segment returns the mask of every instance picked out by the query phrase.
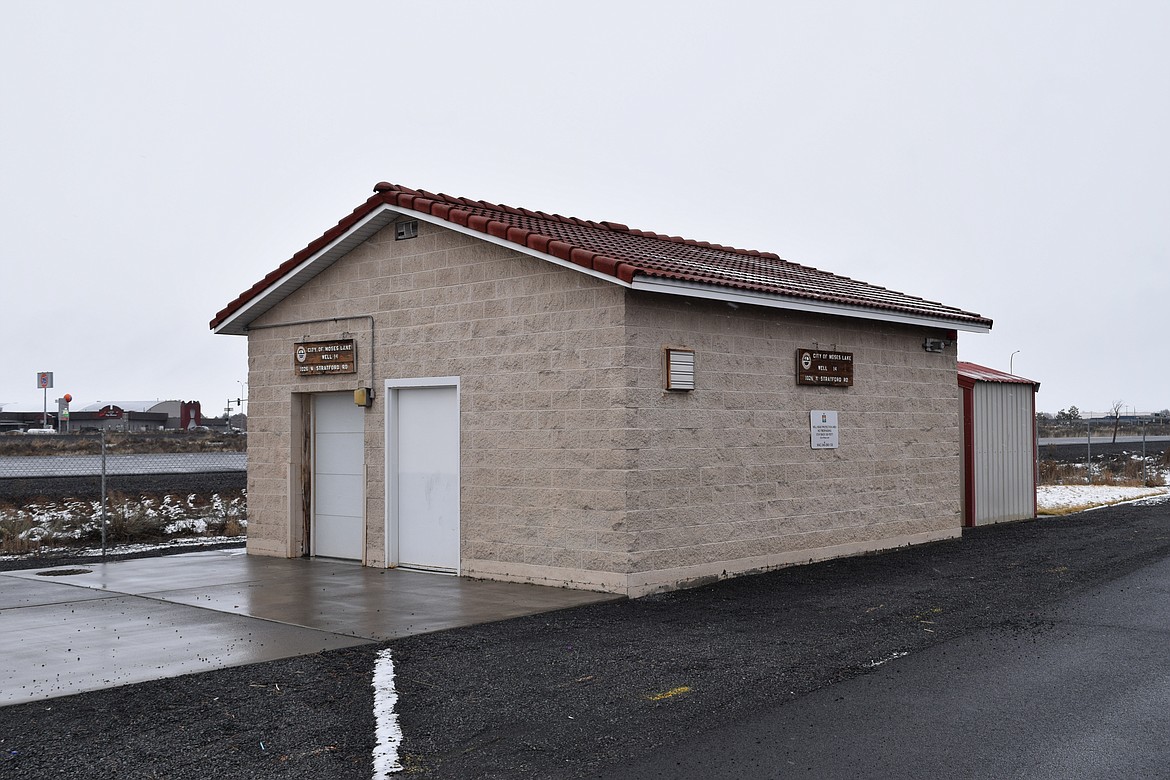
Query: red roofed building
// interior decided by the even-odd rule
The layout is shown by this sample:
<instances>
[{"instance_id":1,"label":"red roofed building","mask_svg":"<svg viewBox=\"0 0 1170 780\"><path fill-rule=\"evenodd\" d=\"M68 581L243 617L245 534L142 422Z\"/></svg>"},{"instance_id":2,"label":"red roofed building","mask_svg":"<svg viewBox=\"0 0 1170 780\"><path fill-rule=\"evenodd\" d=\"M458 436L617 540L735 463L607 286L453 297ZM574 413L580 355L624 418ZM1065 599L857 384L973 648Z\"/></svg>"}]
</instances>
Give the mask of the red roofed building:
<instances>
[{"instance_id":1,"label":"red roofed building","mask_svg":"<svg viewBox=\"0 0 1170 780\"><path fill-rule=\"evenodd\" d=\"M1039 382L972 363L960 361L957 366L962 398L963 432L963 517L965 527L1032 518L1036 516L1037 456L1035 396L1040 386Z\"/></svg>"},{"instance_id":2,"label":"red roofed building","mask_svg":"<svg viewBox=\"0 0 1170 780\"><path fill-rule=\"evenodd\" d=\"M992 322L980 315L782 260L773 255L381 183L372 198L219 311L210 327L249 339L249 551L257 554L350 558L374 566L401 566L638 595L749 571L955 536L960 532L960 426L955 344L957 331L987 332Z\"/></svg>"}]
</instances>

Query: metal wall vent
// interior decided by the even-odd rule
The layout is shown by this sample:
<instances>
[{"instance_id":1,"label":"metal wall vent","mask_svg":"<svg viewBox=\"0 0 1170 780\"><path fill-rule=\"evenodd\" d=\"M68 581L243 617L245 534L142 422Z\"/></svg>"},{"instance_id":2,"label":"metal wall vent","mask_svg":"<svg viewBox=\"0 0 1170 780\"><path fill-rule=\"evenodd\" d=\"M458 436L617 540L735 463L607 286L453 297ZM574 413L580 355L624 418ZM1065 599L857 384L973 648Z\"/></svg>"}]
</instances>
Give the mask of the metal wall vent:
<instances>
[{"instance_id":1,"label":"metal wall vent","mask_svg":"<svg viewBox=\"0 0 1170 780\"><path fill-rule=\"evenodd\" d=\"M417 237L418 233L418 220L411 220L396 223L395 227L396 231L396 240L402 240Z\"/></svg>"},{"instance_id":2,"label":"metal wall vent","mask_svg":"<svg viewBox=\"0 0 1170 780\"><path fill-rule=\"evenodd\" d=\"M667 348L666 353L666 389L676 391L691 391L695 389L695 352L691 350Z\"/></svg>"}]
</instances>

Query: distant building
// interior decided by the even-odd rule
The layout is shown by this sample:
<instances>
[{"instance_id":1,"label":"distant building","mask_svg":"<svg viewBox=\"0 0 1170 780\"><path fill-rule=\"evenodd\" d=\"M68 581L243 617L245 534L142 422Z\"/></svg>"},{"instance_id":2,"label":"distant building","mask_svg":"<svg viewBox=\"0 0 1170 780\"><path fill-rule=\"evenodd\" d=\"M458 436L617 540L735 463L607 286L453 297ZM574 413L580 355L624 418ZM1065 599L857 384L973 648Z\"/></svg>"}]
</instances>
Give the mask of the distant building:
<instances>
[{"instance_id":1,"label":"distant building","mask_svg":"<svg viewBox=\"0 0 1170 780\"><path fill-rule=\"evenodd\" d=\"M164 401L132 401L98 402L71 413L70 422L72 430L95 429L133 431L164 430L189 430L204 425L199 401L168 400Z\"/></svg>"},{"instance_id":2,"label":"distant building","mask_svg":"<svg viewBox=\"0 0 1170 780\"><path fill-rule=\"evenodd\" d=\"M222 430L230 427L223 419L203 420L200 402L171 400L161 402L157 401L100 401L70 412L67 430L73 432L108 430L132 432L167 430L189 430L204 426ZM0 432L21 431L45 426L45 411L0 412ZM58 412L53 407L47 414L47 426L58 430Z\"/></svg>"}]
</instances>

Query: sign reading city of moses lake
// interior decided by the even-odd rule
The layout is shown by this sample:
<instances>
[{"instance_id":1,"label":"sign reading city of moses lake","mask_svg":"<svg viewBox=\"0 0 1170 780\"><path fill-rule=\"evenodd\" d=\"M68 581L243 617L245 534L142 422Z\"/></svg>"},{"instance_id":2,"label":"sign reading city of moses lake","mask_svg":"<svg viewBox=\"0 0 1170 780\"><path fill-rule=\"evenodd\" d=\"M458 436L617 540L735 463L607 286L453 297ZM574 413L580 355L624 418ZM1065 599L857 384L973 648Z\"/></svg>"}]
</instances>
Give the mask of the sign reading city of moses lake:
<instances>
[{"instance_id":1,"label":"sign reading city of moses lake","mask_svg":"<svg viewBox=\"0 0 1170 780\"><path fill-rule=\"evenodd\" d=\"M307 376L329 374L348 374L357 372L355 344L353 339L297 343L294 350L294 368L298 376Z\"/></svg>"},{"instance_id":2,"label":"sign reading city of moses lake","mask_svg":"<svg viewBox=\"0 0 1170 780\"><path fill-rule=\"evenodd\" d=\"M796 353L796 380L798 385L808 385L848 387L853 385L853 353L847 352L798 349Z\"/></svg>"}]
</instances>

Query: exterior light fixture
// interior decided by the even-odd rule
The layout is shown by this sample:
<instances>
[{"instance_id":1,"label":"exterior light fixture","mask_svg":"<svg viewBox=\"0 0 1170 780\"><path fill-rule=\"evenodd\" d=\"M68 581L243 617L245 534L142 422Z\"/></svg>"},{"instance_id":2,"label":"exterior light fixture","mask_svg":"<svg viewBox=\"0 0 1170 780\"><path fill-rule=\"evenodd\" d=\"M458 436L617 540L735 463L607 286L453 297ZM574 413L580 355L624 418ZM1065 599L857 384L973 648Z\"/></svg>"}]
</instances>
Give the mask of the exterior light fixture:
<instances>
[{"instance_id":1,"label":"exterior light fixture","mask_svg":"<svg viewBox=\"0 0 1170 780\"><path fill-rule=\"evenodd\" d=\"M372 387L362 387L354 390L354 403L358 406L366 408L371 408L375 393Z\"/></svg>"},{"instance_id":2,"label":"exterior light fixture","mask_svg":"<svg viewBox=\"0 0 1170 780\"><path fill-rule=\"evenodd\" d=\"M930 338L926 338L923 343L923 348L926 352L937 353L942 353L944 349L950 342L940 339Z\"/></svg>"}]
</instances>

